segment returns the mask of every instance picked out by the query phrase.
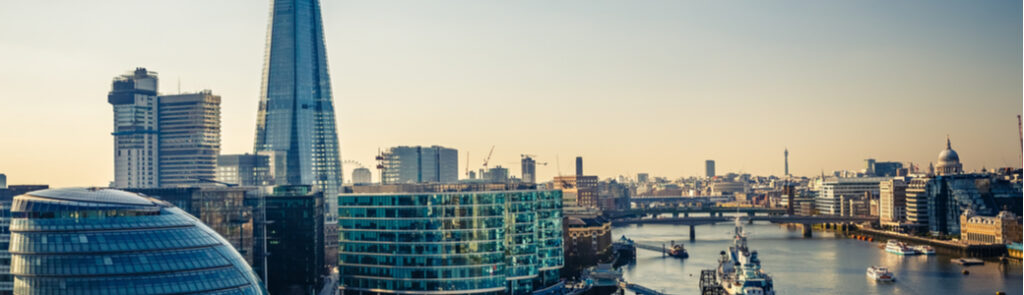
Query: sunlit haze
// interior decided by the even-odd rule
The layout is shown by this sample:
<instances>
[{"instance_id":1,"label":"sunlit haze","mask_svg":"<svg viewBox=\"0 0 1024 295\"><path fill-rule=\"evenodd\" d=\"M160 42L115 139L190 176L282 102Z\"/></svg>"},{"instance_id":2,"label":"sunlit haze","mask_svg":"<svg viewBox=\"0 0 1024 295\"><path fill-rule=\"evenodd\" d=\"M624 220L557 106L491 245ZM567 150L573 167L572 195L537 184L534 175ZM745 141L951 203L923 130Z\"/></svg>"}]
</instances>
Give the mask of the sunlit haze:
<instances>
[{"instance_id":1,"label":"sunlit haze","mask_svg":"<svg viewBox=\"0 0 1024 295\"><path fill-rule=\"evenodd\" d=\"M1021 165L1017 118L1022 109L1021 1L572 1L324 1L322 11L342 157L372 167L377 150L400 145L441 145L459 149L460 175L467 164L476 171L493 144L492 166L502 164L518 176L520 154L537 154L539 180L573 172L573 157L584 156L586 173L604 178L643 172L670 178L702 175L706 159L716 160L719 173L742 172L760 175L782 175L784 149L788 147L790 168L794 175L816 175L822 171L863 169L865 158L914 163L924 167L935 160L949 136L967 171ZM140 66L159 73L161 94L209 89L222 97L222 154L251 152L267 33L268 1L117 1L5 1L0 12L0 82L0 170L12 184L44 183L53 186L105 186L113 179L112 110L106 99L114 77Z\"/></svg>"}]
</instances>

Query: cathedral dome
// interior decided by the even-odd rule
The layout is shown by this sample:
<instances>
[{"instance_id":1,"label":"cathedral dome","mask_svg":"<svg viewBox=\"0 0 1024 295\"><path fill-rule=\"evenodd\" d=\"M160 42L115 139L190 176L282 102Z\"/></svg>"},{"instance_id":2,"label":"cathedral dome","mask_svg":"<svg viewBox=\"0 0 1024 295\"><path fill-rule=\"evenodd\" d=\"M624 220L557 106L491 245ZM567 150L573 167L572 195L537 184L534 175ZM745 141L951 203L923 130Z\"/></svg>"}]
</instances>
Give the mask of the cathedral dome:
<instances>
[{"instance_id":1,"label":"cathedral dome","mask_svg":"<svg viewBox=\"0 0 1024 295\"><path fill-rule=\"evenodd\" d=\"M938 163L935 168L936 168L938 174L941 175L955 174L962 173L962 165L960 161L959 157L956 151L951 148L951 143L949 138L947 136L947 145L945 149L941 151L938 157Z\"/></svg>"}]
</instances>

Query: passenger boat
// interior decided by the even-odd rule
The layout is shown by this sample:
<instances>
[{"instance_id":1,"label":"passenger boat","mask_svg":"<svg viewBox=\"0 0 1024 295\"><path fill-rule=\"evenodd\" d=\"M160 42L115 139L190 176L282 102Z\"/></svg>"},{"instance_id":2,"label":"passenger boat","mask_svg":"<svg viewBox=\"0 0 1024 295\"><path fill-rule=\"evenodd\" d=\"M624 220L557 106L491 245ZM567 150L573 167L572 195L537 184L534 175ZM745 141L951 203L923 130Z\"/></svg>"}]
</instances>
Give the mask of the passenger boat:
<instances>
[{"instance_id":1,"label":"passenger boat","mask_svg":"<svg viewBox=\"0 0 1024 295\"><path fill-rule=\"evenodd\" d=\"M879 266L872 266L867 269L866 276L877 281L886 282L891 282L895 280L894 276L887 268Z\"/></svg>"},{"instance_id":2,"label":"passenger boat","mask_svg":"<svg viewBox=\"0 0 1024 295\"><path fill-rule=\"evenodd\" d=\"M934 255L936 250L932 247L927 245L916 245L918 246L914 246L911 248L917 252L917 253L927 255Z\"/></svg>"},{"instance_id":3,"label":"passenger boat","mask_svg":"<svg viewBox=\"0 0 1024 295\"><path fill-rule=\"evenodd\" d=\"M885 248L887 252L899 255L914 255L918 254L917 251L907 246L903 243L895 240L889 240Z\"/></svg>"},{"instance_id":4,"label":"passenger boat","mask_svg":"<svg viewBox=\"0 0 1024 295\"><path fill-rule=\"evenodd\" d=\"M680 258L688 258L689 256L687 251L682 244L676 244L672 246L672 248L668 250L668 255L673 257Z\"/></svg>"},{"instance_id":5,"label":"passenger boat","mask_svg":"<svg viewBox=\"0 0 1024 295\"><path fill-rule=\"evenodd\" d=\"M743 230L741 218L737 217L735 227L734 244L725 251L720 252L719 265L716 271L717 280L726 294L733 295L775 295L772 277L762 270L757 251L750 251L747 246L747 235Z\"/></svg>"}]
</instances>

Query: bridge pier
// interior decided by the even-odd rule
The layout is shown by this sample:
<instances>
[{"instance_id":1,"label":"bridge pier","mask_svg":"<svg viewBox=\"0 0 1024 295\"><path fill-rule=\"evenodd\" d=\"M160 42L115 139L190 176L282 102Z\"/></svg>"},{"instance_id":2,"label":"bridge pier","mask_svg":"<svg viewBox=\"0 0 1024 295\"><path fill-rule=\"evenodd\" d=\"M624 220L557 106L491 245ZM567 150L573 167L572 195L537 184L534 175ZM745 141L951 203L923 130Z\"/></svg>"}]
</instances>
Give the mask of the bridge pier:
<instances>
[{"instance_id":1,"label":"bridge pier","mask_svg":"<svg viewBox=\"0 0 1024 295\"><path fill-rule=\"evenodd\" d=\"M684 214L684 217L688 218L689 217L689 213L687 212L682 213Z\"/></svg>"},{"instance_id":2,"label":"bridge pier","mask_svg":"<svg viewBox=\"0 0 1024 295\"><path fill-rule=\"evenodd\" d=\"M689 228L689 233L690 243L695 242L695 225L690 225Z\"/></svg>"},{"instance_id":3,"label":"bridge pier","mask_svg":"<svg viewBox=\"0 0 1024 295\"><path fill-rule=\"evenodd\" d=\"M807 238L811 238L812 236L812 225L810 224L805 224L807 223L803 224L802 225L803 237Z\"/></svg>"},{"instance_id":4,"label":"bridge pier","mask_svg":"<svg viewBox=\"0 0 1024 295\"><path fill-rule=\"evenodd\" d=\"M678 218L679 216L679 212L673 212L672 214L673 218Z\"/></svg>"}]
</instances>

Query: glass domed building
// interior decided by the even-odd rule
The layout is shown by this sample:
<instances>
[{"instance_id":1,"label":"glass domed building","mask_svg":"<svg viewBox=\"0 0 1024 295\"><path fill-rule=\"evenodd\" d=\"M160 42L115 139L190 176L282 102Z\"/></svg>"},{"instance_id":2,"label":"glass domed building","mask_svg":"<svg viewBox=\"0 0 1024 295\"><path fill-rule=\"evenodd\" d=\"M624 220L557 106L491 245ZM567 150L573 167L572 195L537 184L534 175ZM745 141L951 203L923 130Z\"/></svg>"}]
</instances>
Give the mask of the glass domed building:
<instances>
[{"instance_id":1,"label":"glass domed building","mask_svg":"<svg viewBox=\"0 0 1024 295\"><path fill-rule=\"evenodd\" d=\"M14 278L14 294L267 294L260 280L236 250L217 233L192 216L166 202L132 193L111 189L64 188L35 191L15 197L11 209L10 271Z\"/></svg>"}]
</instances>

